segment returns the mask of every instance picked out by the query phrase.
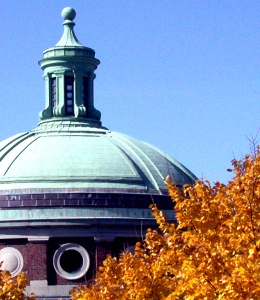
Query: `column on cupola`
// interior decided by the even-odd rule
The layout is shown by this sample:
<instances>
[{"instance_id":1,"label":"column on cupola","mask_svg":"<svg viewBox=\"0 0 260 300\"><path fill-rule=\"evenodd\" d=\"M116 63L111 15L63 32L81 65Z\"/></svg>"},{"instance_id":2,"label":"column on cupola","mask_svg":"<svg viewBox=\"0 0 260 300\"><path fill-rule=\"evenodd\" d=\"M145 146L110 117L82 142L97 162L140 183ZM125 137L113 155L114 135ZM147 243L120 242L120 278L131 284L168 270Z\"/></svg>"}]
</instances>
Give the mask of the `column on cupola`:
<instances>
[{"instance_id":1,"label":"column on cupola","mask_svg":"<svg viewBox=\"0 0 260 300\"><path fill-rule=\"evenodd\" d=\"M89 117L94 117L95 119L95 111L96 109L94 107L94 80L96 77L96 76L93 71L93 73L90 73L88 79L88 105L89 105L88 109L89 113Z\"/></svg>"},{"instance_id":2,"label":"column on cupola","mask_svg":"<svg viewBox=\"0 0 260 300\"><path fill-rule=\"evenodd\" d=\"M52 72L53 73L48 72L44 74L45 86L45 96L46 98L45 103L46 101L45 109L41 111L39 115L40 119L47 119L53 117L60 117L65 116L64 95L64 77L65 71L63 70L59 70ZM53 87L53 79L55 79L55 87ZM55 92L54 94L54 90L55 88Z\"/></svg>"},{"instance_id":3,"label":"column on cupola","mask_svg":"<svg viewBox=\"0 0 260 300\"><path fill-rule=\"evenodd\" d=\"M49 73L44 73L44 76L43 76L45 83L45 107L39 114L39 118L41 119L45 119L50 118L53 116L52 107L50 100L51 86L50 88L51 74Z\"/></svg>"},{"instance_id":4,"label":"column on cupola","mask_svg":"<svg viewBox=\"0 0 260 300\"><path fill-rule=\"evenodd\" d=\"M85 89L84 83L84 79L86 76L86 72L84 71L75 70L74 73L74 113L75 117L86 117L87 112L87 108L84 100L85 98L85 94L89 92L86 90Z\"/></svg>"},{"instance_id":5,"label":"column on cupola","mask_svg":"<svg viewBox=\"0 0 260 300\"><path fill-rule=\"evenodd\" d=\"M96 78L96 74L93 72L89 72L87 77L86 80L88 87L88 92L87 97L84 102L87 107L87 117L95 119L100 120L101 115L100 111L95 108L94 105L94 79Z\"/></svg>"},{"instance_id":6,"label":"column on cupola","mask_svg":"<svg viewBox=\"0 0 260 300\"><path fill-rule=\"evenodd\" d=\"M60 117L65 116L65 105L64 96L65 98L64 83L65 71L63 70L59 70L54 72L53 72L51 77L49 81L49 100L50 104L52 107L53 116L56 117ZM54 105L54 102L52 98L53 96L53 92L52 81L54 77L56 80L56 105Z\"/></svg>"}]
</instances>

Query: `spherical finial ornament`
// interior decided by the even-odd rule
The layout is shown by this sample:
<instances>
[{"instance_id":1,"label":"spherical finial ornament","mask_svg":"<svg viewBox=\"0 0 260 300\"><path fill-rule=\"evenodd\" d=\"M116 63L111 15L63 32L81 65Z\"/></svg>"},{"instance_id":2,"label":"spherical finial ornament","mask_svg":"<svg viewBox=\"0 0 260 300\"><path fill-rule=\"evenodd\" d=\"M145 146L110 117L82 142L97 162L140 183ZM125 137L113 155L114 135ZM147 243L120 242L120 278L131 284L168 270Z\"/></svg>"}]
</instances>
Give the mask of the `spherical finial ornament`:
<instances>
[{"instance_id":1,"label":"spherical finial ornament","mask_svg":"<svg viewBox=\"0 0 260 300\"><path fill-rule=\"evenodd\" d=\"M70 7L66 7L62 10L61 14L64 20L68 20L73 21L73 19L74 19L76 15L76 11L72 8Z\"/></svg>"}]
</instances>

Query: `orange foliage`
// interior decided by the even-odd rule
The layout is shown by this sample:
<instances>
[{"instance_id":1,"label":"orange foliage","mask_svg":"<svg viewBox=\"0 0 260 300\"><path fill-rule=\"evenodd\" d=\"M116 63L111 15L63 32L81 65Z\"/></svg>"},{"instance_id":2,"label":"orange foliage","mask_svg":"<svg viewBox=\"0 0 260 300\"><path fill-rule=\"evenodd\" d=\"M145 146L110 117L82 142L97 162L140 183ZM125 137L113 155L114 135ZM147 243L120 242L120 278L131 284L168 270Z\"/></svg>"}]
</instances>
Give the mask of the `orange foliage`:
<instances>
[{"instance_id":1,"label":"orange foliage","mask_svg":"<svg viewBox=\"0 0 260 300\"><path fill-rule=\"evenodd\" d=\"M25 289L28 282L27 278L23 272L18 275L15 281L10 274L10 272L6 271L0 270L0 299L3 300L34 300L34 295L26 296Z\"/></svg>"},{"instance_id":2,"label":"orange foliage","mask_svg":"<svg viewBox=\"0 0 260 300\"><path fill-rule=\"evenodd\" d=\"M107 257L98 273L95 284L85 287L76 287L71 293L71 300L96 300L163 299L167 300L184 299L233 299L260 299L260 150L254 156L247 155L242 161L233 160L234 178L226 185L216 182L212 188L209 182L198 180L193 186L184 186L182 192L170 182L167 182L169 193L175 205L177 226L166 221L164 214L152 204L151 208L161 232L149 230L143 243L137 243L135 254L127 253L122 253L119 258Z\"/></svg>"}]
</instances>

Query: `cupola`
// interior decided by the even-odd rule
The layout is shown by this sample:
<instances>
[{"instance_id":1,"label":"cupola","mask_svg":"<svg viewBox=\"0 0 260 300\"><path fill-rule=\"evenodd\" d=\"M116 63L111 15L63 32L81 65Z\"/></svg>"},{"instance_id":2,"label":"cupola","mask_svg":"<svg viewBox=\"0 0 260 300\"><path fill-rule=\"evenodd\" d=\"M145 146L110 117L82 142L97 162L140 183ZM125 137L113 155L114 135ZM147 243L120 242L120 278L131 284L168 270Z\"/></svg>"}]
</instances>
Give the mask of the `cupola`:
<instances>
[{"instance_id":1,"label":"cupola","mask_svg":"<svg viewBox=\"0 0 260 300\"><path fill-rule=\"evenodd\" d=\"M64 32L60 40L55 46L44 51L44 57L39 63L44 72L46 95L46 104L45 109L40 112L40 118L42 121L67 119L84 122L95 125L101 125L100 118L102 113L94 108L93 97L93 82L95 78L94 70L96 69L100 62L95 56L95 52L92 48L84 47L78 40L74 32L75 23L73 21L76 15L75 9L68 7L62 10Z\"/></svg>"}]
</instances>

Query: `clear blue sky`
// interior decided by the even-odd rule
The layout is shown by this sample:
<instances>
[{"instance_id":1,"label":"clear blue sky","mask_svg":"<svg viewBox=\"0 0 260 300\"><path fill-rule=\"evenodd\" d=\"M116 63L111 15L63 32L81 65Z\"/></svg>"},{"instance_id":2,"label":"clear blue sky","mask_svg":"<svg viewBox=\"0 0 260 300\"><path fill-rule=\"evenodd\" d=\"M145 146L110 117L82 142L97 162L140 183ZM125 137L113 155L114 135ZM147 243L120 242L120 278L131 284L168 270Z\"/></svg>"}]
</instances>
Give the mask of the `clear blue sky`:
<instances>
[{"instance_id":1,"label":"clear blue sky","mask_svg":"<svg viewBox=\"0 0 260 300\"><path fill-rule=\"evenodd\" d=\"M0 82L1 86L0 105L1 114L0 125L0 141L19 132L28 131L37 126L39 112L44 106L44 84L41 70L37 63L42 57L42 51L58 43L63 31L60 11L67 6L73 7L77 12L75 32L80 42L96 51L96 57L101 60L101 64L96 71L97 77L95 81L95 105L102 113L103 125L114 131L119 131L154 145L182 163L199 177L203 176L212 181L216 180L226 183L232 174L226 171L233 157L240 158L251 150L246 136L255 135L260 127L259 109L260 103L260 1L242 0L200 0L101 0L48 1L42 0L8 0L1 3L1 12Z\"/></svg>"}]
</instances>

